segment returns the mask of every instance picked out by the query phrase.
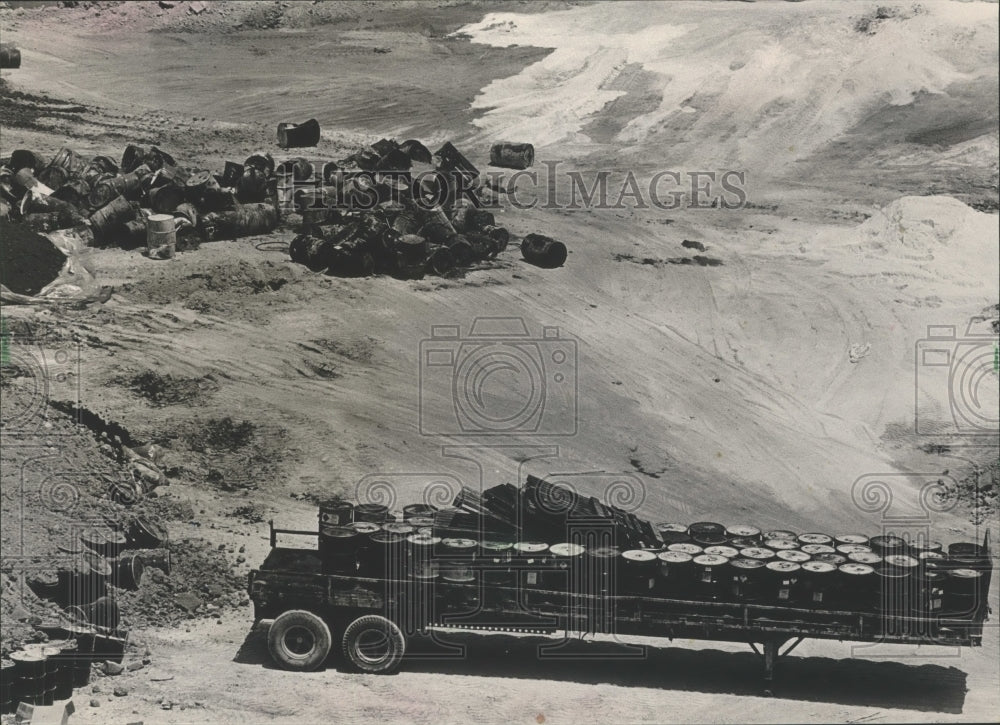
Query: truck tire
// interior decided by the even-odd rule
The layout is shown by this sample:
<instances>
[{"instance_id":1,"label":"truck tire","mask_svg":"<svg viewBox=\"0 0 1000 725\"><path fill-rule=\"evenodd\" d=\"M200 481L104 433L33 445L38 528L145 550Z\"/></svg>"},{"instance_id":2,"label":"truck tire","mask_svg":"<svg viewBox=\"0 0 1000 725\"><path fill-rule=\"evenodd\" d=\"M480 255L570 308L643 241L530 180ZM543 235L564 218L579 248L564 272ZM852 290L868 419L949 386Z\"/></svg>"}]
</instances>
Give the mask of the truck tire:
<instances>
[{"instance_id":1,"label":"truck tire","mask_svg":"<svg viewBox=\"0 0 1000 725\"><path fill-rule=\"evenodd\" d=\"M406 647L406 639L399 627L391 621L379 615L365 615L348 624L343 636L342 647L345 659L359 671L380 674L387 674L399 669Z\"/></svg>"},{"instance_id":2,"label":"truck tire","mask_svg":"<svg viewBox=\"0 0 1000 725\"><path fill-rule=\"evenodd\" d=\"M310 612L302 610L291 610L283 613L275 619L268 633L268 649L274 661L285 669L299 671L310 671L319 668L327 658L332 648L332 637L328 625L318 616Z\"/></svg>"}]
</instances>

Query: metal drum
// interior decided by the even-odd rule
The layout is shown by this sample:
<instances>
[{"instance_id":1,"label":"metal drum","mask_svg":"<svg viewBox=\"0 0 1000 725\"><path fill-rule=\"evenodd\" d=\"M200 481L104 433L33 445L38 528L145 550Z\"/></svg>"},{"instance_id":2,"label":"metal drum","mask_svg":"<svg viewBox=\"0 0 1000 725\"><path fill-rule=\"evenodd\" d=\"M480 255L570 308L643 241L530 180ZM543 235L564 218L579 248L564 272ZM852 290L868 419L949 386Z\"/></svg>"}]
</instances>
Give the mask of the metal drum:
<instances>
[{"instance_id":1,"label":"metal drum","mask_svg":"<svg viewBox=\"0 0 1000 725\"><path fill-rule=\"evenodd\" d=\"M857 552L855 553L848 554L848 558L851 562L863 564L874 567L882 565L883 557L873 552Z\"/></svg>"},{"instance_id":2,"label":"metal drum","mask_svg":"<svg viewBox=\"0 0 1000 725\"><path fill-rule=\"evenodd\" d=\"M840 544L835 547L837 552L846 556L848 556L853 553L873 553L869 546L861 544L849 544Z\"/></svg>"},{"instance_id":3,"label":"metal drum","mask_svg":"<svg viewBox=\"0 0 1000 725\"><path fill-rule=\"evenodd\" d=\"M88 621L98 627L102 627L111 630L116 630L120 622L120 608L115 598L111 596L105 596L99 598L84 608L88 618Z\"/></svg>"},{"instance_id":4,"label":"metal drum","mask_svg":"<svg viewBox=\"0 0 1000 725\"><path fill-rule=\"evenodd\" d=\"M479 543L479 549L477 555L477 563L482 570L484 582L496 586L512 587L516 585L516 575L511 566L512 554L512 544L508 542L486 540Z\"/></svg>"},{"instance_id":5,"label":"metal drum","mask_svg":"<svg viewBox=\"0 0 1000 725\"><path fill-rule=\"evenodd\" d=\"M982 590L983 574L981 570L966 568L957 568L949 571L949 576L945 584L943 607L944 615L959 617L971 617L983 603Z\"/></svg>"},{"instance_id":6,"label":"metal drum","mask_svg":"<svg viewBox=\"0 0 1000 725\"><path fill-rule=\"evenodd\" d=\"M520 580L525 588L533 589L542 588L544 570L548 567L550 558L548 545L541 542L518 542L513 545L514 562L520 574Z\"/></svg>"},{"instance_id":7,"label":"metal drum","mask_svg":"<svg viewBox=\"0 0 1000 725\"><path fill-rule=\"evenodd\" d=\"M869 542L869 537L861 534L841 534L835 535L834 539L837 545L863 545L867 546Z\"/></svg>"},{"instance_id":8,"label":"metal drum","mask_svg":"<svg viewBox=\"0 0 1000 725\"><path fill-rule=\"evenodd\" d=\"M730 562L732 577L729 593L734 600L749 602L758 601L761 596L761 588L763 573L766 565L764 561L758 559L736 558Z\"/></svg>"},{"instance_id":9,"label":"metal drum","mask_svg":"<svg viewBox=\"0 0 1000 725\"><path fill-rule=\"evenodd\" d=\"M767 562L765 575L767 579L766 599L782 604L796 603L799 597L799 582L801 566L797 563L779 559Z\"/></svg>"},{"instance_id":10,"label":"metal drum","mask_svg":"<svg viewBox=\"0 0 1000 725\"><path fill-rule=\"evenodd\" d=\"M355 521L346 527L354 530L363 535L369 535L381 530L381 526L380 524L368 521Z\"/></svg>"},{"instance_id":11,"label":"metal drum","mask_svg":"<svg viewBox=\"0 0 1000 725\"><path fill-rule=\"evenodd\" d=\"M939 614L943 611L945 591L948 580L948 574L945 570L927 569L920 567L914 577L914 584L915 596L911 603L911 613L915 616L933 616Z\"/></svg>"},{"instance_id":12,"label":"metal drum","mask_svg":"<svg viewBox=\"0 0 1000 725\"><path fill-rule=\"evenodd\" d=\"M133 591L139 589L145 567L145 563L142 555L136 552L125 552L112 564L114 585L120 588Z\"/></svg>"},{"instance_id":13,"label":"metal drum","mask_svg":"<svg viewBox=\"0 0 1000 725\"><path fill-rule=\"evenodd\" d=\"M405 552L403 546L405 539L403 535L392 532L380 530L368 535L365 545L359 552L359 574L366 577L400 579L404 573Z\"/></svg>"},{"instance_id":14,"label":"metal drum","mask_svg":"<svg viewBox=\"0 0 1000 725\"><path fill-rule=\"evenodd\" d=\"M798 542L793 538L769 538L764 540L764 547L777 551L780 550L791 550L800 548Z\"/></svg>"},{"instance_id":15,"label":"metal drum","mask_svg":"<svg viewBox=\"0 0 1000 725\"><path fill-rule=\"evenodd\" d=\"M729 540L728 545L738 550L751 547L756 547L761 545L761 541L755 538L747 537L734 537Z\"/></svg>"},{"instance_id":16,"label":"metal drum","mask_svg":"<svg viewBox=\"0 0 1000 725\"><path fill-rule=\"evenodd\" d=\"M801 550L793 549L791 550L781 550L776 552L777 559L783 560L799 564L803 564L811 559L811 555Z\"/></svg>"},{"instance_id":17,"label":"metal drum","mask_svg":"<svg viewBox=\"0 0 1000 725\"><path fill-rule=\"evenodd\" d=\"M745 558L759 560L766 562L775 558L776 552L770 548L760 547L748 547L739 551L740 557Z\"/></svg>"},{"instance_id":18,"label":"metal drum","mask_svg":"<svg viewBox=\"0 0 1000 725\"><path fill-rule=\"evenodd\" d=\"M41 652L37 650L22 649L11 654L10 659L14 662L13 675L14 680L13 689L18 695L19 701L33 705L42 705L45 691L45 659Z\"/></svg>"},{"instance_id":19,"label":"metal drum","mask_svg":"<svg viewBox=\"0 0 1000 725\"><path fill-rule=\"evenodd\" d=\"M318 551L322 564L322 570L324 574L344 575L352 575L356 573L358 568L358 554L364 540L361 533L351 527L326 524L320 522L318 545Z\"/></svg>"},{"instance_id":20,"label":"metal drum","mask_svg":"<svg viewBox=\"0 0 1000 725\"><path fill-rule=\"evenodd\" d=\"M838 553L822 553L811 555L811 561L817 561L831 564L836 567L849 562L848 556Z\"/></svg>"},{"instance_id":21,"label":"metal drum","mask_svg":"<svg viewBox=\"0 0 1000 725\"><path fill-rule=\"evenodd\" d=\"M63 662L60 658L60 649L50 642L48 646L41 647L41 653L45 660L44 690L43 699L43 705L52 705L55 699L55 695L60 685L63 674Z\"/></svg>"},{"instance_id":22,"label":"metal drum","mask_svg":"<svg viewBox=\"0 0 1000 725\"><path fill-rule=\"evenodd\" d=\"M564 542L551 545L549 549L552 559L553 569L545 574L545 586L550 589L566 591L572 586L574 591L582 593L587 585L585 578L580 576L583 572L585 547L576 543Z\"/></svg>"},{"instance_id":23,"label":"metal drum","mask_svg":"<svg viewBox=\"0 0 1000 725\"><path fill-rule=\"evenodd\" d=\"M819 561L809 561L801 563L801 600L808 606L819 608L829 607L836 602L836 578L837 567L831 563Z\"/></svg>"},{"instance_id":24,"label":"metal drum","mask_svg":"<svg viewBox=\"0 0 1000 725\"><path fill-rule=\"evenodd\" d=\"M320 504L319 509L319 522L321 529L324 525L335 526L346 526L354 521L354 507L352 503L338 499L334 499Z\"/></svg>"},{"instance_id":25,"label":"metal drum","mask_svg":"<svg viewBox=\"0 0 1000 725\"><path fill-rule=\"evenodd\" d=\"M94 552L110 558L116 558L121 549L127 544L127 538L123 531L102 526L95 526L85 530L80 536L81 541Z\"/></svg>"},{"instance_id":26,"label":"metal drum","mask_svg":"<svg viewBox=\"0 0 1000 725\"><path fill-rule=\"evenodd\" d=\"M925 553L943 555L944 548L942 542L932 541L926 541L921 538L917 541L910 543L907 548L907 553L919 559Z\"/></svg>"},{"instance_id":27,"label":"metal drum","mask_svg":"<svg viewBox=\"0 0 1000 725\"><path fill-rule=\"evenodd\" d=\"M413 516L407 516L404 510L404 518L405 522L417 529L425 527L433 527L434 520L433 517Z\"/></svg>"},{"instance_id":28,"label":"metal drum","mask_svg":"<svg viewBox=\"0 0 1000 725\"><path fill-rule=\"evenodd\" d=\"M880 566L875 569L880 582L879 603L880 609L884 614L901 615L908 615L912 607L912 603L915 598L914 592L915 582L913 577L918 565L918 559L904 555L888 555Z\"/></svg>"},{"instance_id":29,"label":"metal drum","mask_svg":"<svg viewBox=\"0 0 1000 725\"><path fill-rule=\"evenodd\" d=\"M692 578L693 558L689 553L668 550L657 553L658 567L655 588L658 592L666 596L677 597L681 598L687 595L690 590Z\"/></svg>"},{"instance_id":30,"label":"metal drum","mask_svg":"<svg viewBox=\"0 0 1000 725\"><path fill-rule=\"evenodd\" d=\"M958 569L959 568L982 570L989 570L991 565L985 548L978 544L966 542L957 542L948 546L948 557Z\"/></svg>"},{"instance_id":31,"label":"metal drum","mask_svg":"<svg viewBox=\"0 0 1000 725\"><path fill-rule=\"evenodd\" d=\"M760 529L750 525L742 524L738 524L727 527L725 533L730 540L735 539L750 539L759 544L762 540L762 533Z\"/></svg>"},{"instance_id":32,"label":"metal drum","mask_svg":"<svg viewBox=\"0 0 1000 725\"><path fill-rule=\"evenodd\" d=\"M407 569L411 578L417 581L427 582L436 579L438 575L437 562L434 557L435 547L440 544L440 539L429 534L416 533L407 537L406 541L407 559Z\"/></svg>"},{"instance_id":33,"label":"metal drum","mask_svg":"<svg viewBox=\"0 0 1000 725\"><path fill-rule=\"evenodd\" d=\"M719 536L725 537L726 531L726 527L721 524L713 522L698 522L688 525L688 533L694 541L700 536L718 537Z\"/></svg>"},{"instance_id":34,"label":"metal drum","mask_svg":"<svg viewBox=\"0 0 1000 725\"><path fill-rule=\"evenodd\" d=\"M358 504L354 509L354 522L367 522L379 524L383 523L387 520L388 512L388 507L380 504Z\"/></svg>"},{"instance_id":35,"label":"metal drum","mask_svg":"<svg viewBox=\"0 0 1000 725\"><path fill-rule=\"evenodd\" d=\"M827 544L810 544L809 543L800 545L800 550L812 556L820 554L828 554L837 553L834 547Z\"/></svg>"},{"instance_id":36,"label":"metal drum","mask_svg":"<svg viewBox=\"0 0 1000 725\"><path fill-rule=\"evenodd\" d=\"M642 549L624 551L621 556L621 589L623 593L639 596L649 596L653 591L656 585L656 576L658 560L656 553L650 550Z\"/></svg>"},{"instance_id":37,"label":"metal drum","mask_svg":"<svg viewBox=\"0 0 1000 725\"><path fill-rule=\"evenodd\" d=\"M694 596L705 599L715 599L725 593L725 585L728 577L730 560L723 556L707 554L701 554L693 558L694 572Z\"/></svg>"},{"instance_id":38,"label":"metal drum","mask_svg":"<svg viewBox=\"0 0 1000 725\"><path fill-rule=\"evenodd\" d=\"M619 586L618 559L621 553L617 547L611 546L603 546L588 549L584 561L587 568L583 583L586 588L585 593L589 594L610 596L619 595L623 593Z\"/></svg>"},{"instance_id":39,"label":"metal drum","mask_svg":"<svg viewBox=\"0 0 1000 725\"><path fill-rule=\"evenodd\" d=\"M14 712L20 699L20 693L15 691L14 682L15 663L5 657L0 662L0 714L9 714Z\"/></svg>"},{"instance_id":40,"label":"metal drum","mask_svg":"<svg viewBox=\"0 0 1000 725\"><path fill-rule=\"evenodd\" d=\"M690 537L687 532L687 526L683 524L666 522L662 522L655 525L655 531L664 545L676 543L685 543L690 541Z\"/></svg>"},{"instance_id":41,"label":"metal drum","mask_svg":"<svg viewBox=\"0 0 1000 725\"><path fill-rule=\"evenodd\" d=\"M892 535L881 535L870 538L869 545L873 551L883 557L892 554L901 554L906 552L906 542L903 538Z\"/></svg>"},{"instance_id":42,"label":"metal drum","mask_svg":"<svg viewBox=\"0 0 1000 725\"><path fill-rule=\"evenodd\" d=\"M794 532L786 530L773 530L763 533L763 540L765 541L773 539L789 539L795 541L797 536Z\"/></svg>"},{"instance_id":43,"label":"metal drum","mask_svg":"<svg viewBox=\"0 0 1000 725\"><path fill-rule=\"evenodd\" d=\"M416 527L410 524L392 521L381 524L382 530L400 534L404 536L408 536L416 532Z\"/></svg>"},{"instance_id":44,"label":"metal drum","mask_svg":"<svg viewBox=\"0 0 1000 725\"><path fill-rule=\"evenodd\" d=\"M433 506L425 504L411 504L403 507L402 511L404 521L409 522L414 518L428 518L432 519L437 509Z\"/></svg>"},{"instance_id":45,"label":"metal drum","mask_svg":"<svg viewBox=\"0 0 1000 725\"><path fill-rule=\"evenodd\" d=\"M829 545L833 545L833 538L828 535L820 533L803 533L798 536L796 540L802 545L816 544Z\"/></svg>"},{"instance_id":46,"label":"metal drum","mask_svg":"<svg viewBox=\"0 0 1000 725\"><path fill-rule=\"evenodd\" d=\"M439 565L441 578L445 581L456 583L468 583L476 580L476 573L472 567L478 542L472 539L460 538L442 538L438 548L441 560Z\"/></svg>"},{"instance_id":47,"label":"metal drum","mask_svg":"<svg viewBox=\"0 0 1000 725\"><path fill-rule=\"evenodd\" d=\"M854 611L869 612L873 610L878 586L874 568L865 564L853 562L849 562L838 566L837 587L839 605Z\"/></svg>"},{"instance_id":48,"label":"metal drum","mask_svg":"<svg viewBox=\"0 0 1000 725\"><path fill-rule=\"evenodd\" d=\"M726 545L717 545L713 546L705 547L704 554L723 556L729 559L735 558L739 556L739 549Z\"/></svg>"},{"instance_id":49,"label":"metal drum","mask_svg":"<svg viewBox=\"0 0 1000 725\"><path fill-rule=\"evenodd\" d=\"M689 543L675 543L667 546L668 551L683 553L693 557L703 553L703 548L697 544Z\"/></svg>"},{"instance_id":50,"label":"metal drum","mask_svg":"<svg viewBox=\"0 0 1000 725\"><path fill-rule=\"evenodd\" d=\"M75 638L77 646L73 665L72 684L74 688L84 687L89 683L91 671L91 664L94 658L95 631L89 627L75 626L67 627L67 631Z\"/></svg>"}]
</instances>

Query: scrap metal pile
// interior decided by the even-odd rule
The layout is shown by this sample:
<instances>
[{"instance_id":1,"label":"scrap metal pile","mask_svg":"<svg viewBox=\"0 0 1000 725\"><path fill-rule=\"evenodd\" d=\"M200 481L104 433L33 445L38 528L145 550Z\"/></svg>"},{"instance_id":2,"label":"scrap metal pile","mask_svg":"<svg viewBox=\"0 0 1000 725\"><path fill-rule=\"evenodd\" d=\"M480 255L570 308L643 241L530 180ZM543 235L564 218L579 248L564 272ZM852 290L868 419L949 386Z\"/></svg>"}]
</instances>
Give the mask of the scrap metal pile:
<instances>
[{"instance_id":1,"label":"scrap metal pile","mask_svg":"<svg viewBox=\"0 0 1000 725\"><path fill-rule=\"evenodd\" d=\"M174 216L179 236L195 234L202 240L225 239L272 231L280 220L274 200L274 160L266 153L253 154L243 165L227 165L226 175L218 176L204 170L192 170L179 166L172 155L158 148L129 145L118 162L105 154L86 159L67 147L62 149L47 163L35 152L17 149L0 169L0 215L42 232L88 225L96 245L134 248L147 243L147 219L156 214Z\"/></svg>"}]
</instances>

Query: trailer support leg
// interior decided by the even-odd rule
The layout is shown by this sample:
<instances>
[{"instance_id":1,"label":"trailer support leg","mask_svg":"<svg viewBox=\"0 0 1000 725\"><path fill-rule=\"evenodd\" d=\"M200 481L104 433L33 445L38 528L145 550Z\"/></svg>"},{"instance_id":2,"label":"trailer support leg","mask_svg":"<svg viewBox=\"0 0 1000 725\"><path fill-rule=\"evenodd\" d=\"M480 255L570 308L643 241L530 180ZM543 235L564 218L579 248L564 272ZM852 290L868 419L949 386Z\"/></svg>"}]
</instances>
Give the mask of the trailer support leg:
<instances>
[{"instance_id":1,"label":"trailer support leg","mask_svg":"<svg viewBox=\"0 0 1000 725\"><path fill-rule=\"evenodd\" d=\"M778 657L778 650L781 643L775 640L770 640L763 643L764 677L764 696L771 696L773 693L772 688L774 667Z\"/></svg>"}]
</instances>

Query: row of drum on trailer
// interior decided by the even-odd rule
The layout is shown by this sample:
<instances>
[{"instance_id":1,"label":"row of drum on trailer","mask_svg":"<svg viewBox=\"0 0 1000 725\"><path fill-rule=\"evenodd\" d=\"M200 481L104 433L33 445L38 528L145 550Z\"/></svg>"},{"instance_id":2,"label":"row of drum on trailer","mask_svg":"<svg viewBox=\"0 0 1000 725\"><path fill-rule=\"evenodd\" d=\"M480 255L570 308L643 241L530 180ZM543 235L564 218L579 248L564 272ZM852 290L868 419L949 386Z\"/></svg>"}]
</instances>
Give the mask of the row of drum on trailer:
<instances>
[{"instance_id":1,"label":"row of drum on trailer","mask_svg":"<svg viewBox=\"0 0 1000 725\"><path fill-rule=\"evenodd\" d=\"M655 524L657 546L620 550L605 532L590 532L575 526L569 541L558 542L497 540L454 535L434 523L443 517L432 507L415 503L394 516L383 506L339 501L321 505L318 551L324 574L430 582L469 583L481 581L484 585L611 596L640 596L727 602L749 602L800 607L880 613L893 616L972 616L985 599L990 563L984 546L960 541L947 546L923 539L909 541L896 535L797 533L783 530L765 531L750 525L726 526L712 522Z\"/></svg>"}]
</instances>

